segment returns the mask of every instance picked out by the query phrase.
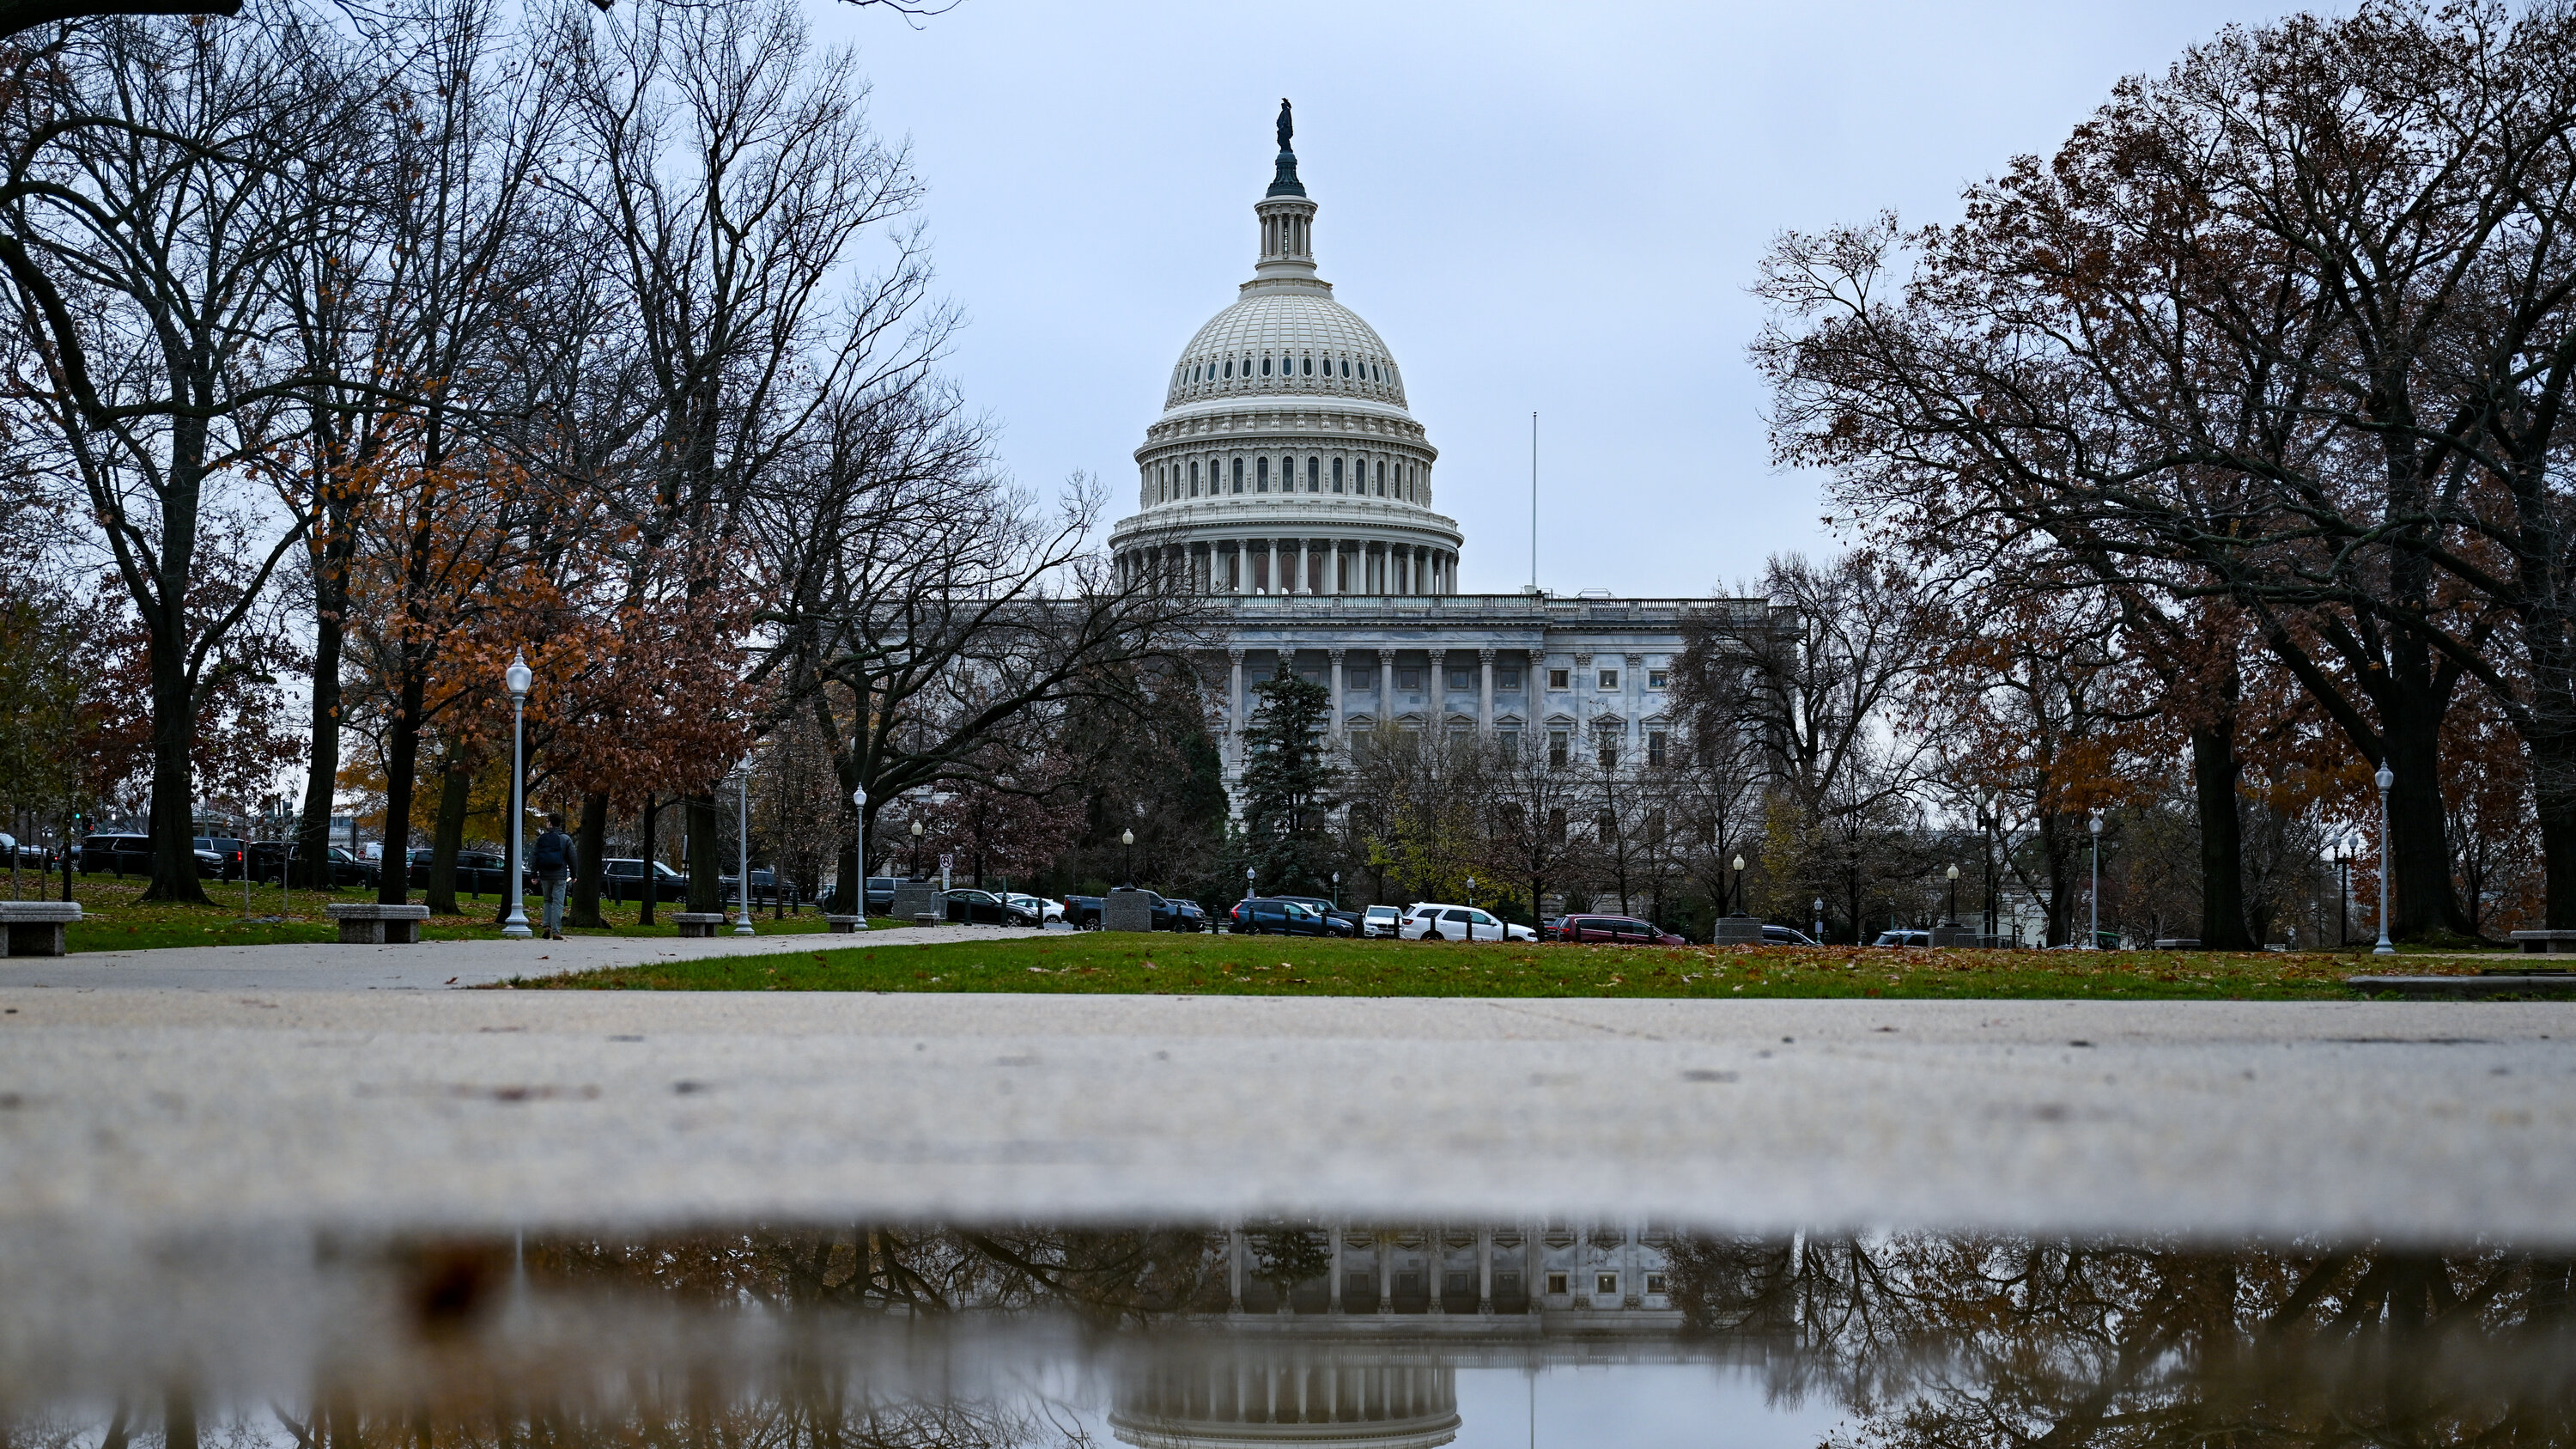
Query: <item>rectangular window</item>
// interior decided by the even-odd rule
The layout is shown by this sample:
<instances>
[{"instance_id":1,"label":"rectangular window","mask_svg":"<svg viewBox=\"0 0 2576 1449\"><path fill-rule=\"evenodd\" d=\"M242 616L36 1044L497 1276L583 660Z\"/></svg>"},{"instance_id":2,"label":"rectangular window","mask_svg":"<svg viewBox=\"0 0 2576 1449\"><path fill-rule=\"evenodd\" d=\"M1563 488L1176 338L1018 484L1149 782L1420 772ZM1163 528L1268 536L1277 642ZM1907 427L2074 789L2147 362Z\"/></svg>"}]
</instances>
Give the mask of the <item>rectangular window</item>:
<instances>
[{"instance_id":1,"label":"rectangular window","mask_svg":"<svg viewBox=\"0 0 2576 1449\"><path fill-rule=\"evenodd\" d=\"M1346 1303L1359 1303L1373 1306L1377 1300L1377 1288L1373 1275L1364 1271L1347 1271L1344 1276L1344 1299Z\"/></svg>"},{"instance_id":2,"label":"rectangular window","mask_svg":"<svg viewBox=\"0 0 2576 1449\"><path fill-rule=\"evenodd\" d=\"M1596 1273L1595 1296L1618 1297L1618 1274L1611 1272Z\"/></svg>"},{"instance_id":3,"label":"rectangular window","mask_svg":"<svg viewBox=\"0 0 2576 1449\"><path fill-rule=\"evenodd\" d=\"M1662 690L1668 687L1668 670L1662 669L1650 669L1648 673L1647 686L1650 690Z\"/></svg>"},{"instance_id":4,"label":"rectangular window","mask_svg":"<svg viewBox=\"0 0 2576 1449\"><path fill-rule=\"evenodd\" d=\"M1599 680L1598 687L1603 692L1616 691L1619 687L1619 672L1615 669L1601 669L1598 673Z\"/></svg>"},{"instance_id":5,"label":"rectangular window","mask_svg":"<svg viewBox=\"0 0 2576 1449\"><path fill-rule=\"evenodd\" d=\"M1499 733L1497 737L1501 759L1507 763L1516 763L1519 758L1520 735L1517 731L1506 730Z\"/></svg>"},{"instance_id":6,"label":"rectangular window","mask_svg":"<svg viewBox=\"0 0 2576 1449\"><path fill-rule=\"evenodd\" d=\"M1565 809L1557 808L1550 811L1548 826L1549 839L1562 843L1567 837L1567 817Z\"/></svg>"},{"instance_id":7,"label":"rectangular window","mask_svg":"<svg viewBox=\"0 0 2576 1449\"><path fill-rule=\"evenodd\" d=\"M1650 731L1647 736L1647 762L1650 766L1661 767L1667 763L1667 734L1662 731Z\"/></svg>"},{"instance_id":8,"label":"rectangular window","mask_svg":"<svg viewBox=\"0 0 2576 1449\"><path fill-rule=\"evenodd\" d=\"M1606 809L1599 812L1596 817L1596 839L1603 842L1609 842L1617 837L1617 825L1615 813Z\"/></svg>"},{"instance_id":9,"label":"rectangular window","mask_svg":"<svg viewBox=\"0 0 2576 1449\"><path fill-rule=\"evenodd\" d=\"M1548 688L1552 690L1565 690L1569 688L1569 671L1565 669L1549 669L1548 674Z\"/></svg>"},{"instance_id":10,"label":"rectangular window","mask_svg":"<svg viewBox=\"0 0 2576 1449\"><path fill-rule=\"evenodd\" d=\"M1549 731L1548 763L1552 767L1563 767L1568 763L1569 741L1568 731L1559 729Z\"/></svg>"},{"instance_id":11,"label":"rectangular window","mask_svg":"<svg viewBox=\"0 0 2576 1449\"><path fill-rule=\"evenodd\" d=\"M1547 1293L1561 1295L1569 1292L1569 1274L1565 1272L1551 1271L1545 1275Z\"/></svg>"},{"instance_id":12,"label":"rectangular window","mask_svg":"<svg viewBox=\"0 0 2576 1449\"><path fill-rule=\"evenodd\" d=\"M1477 687L1471 679L1471 670L1454 667L1448 671L1448 689L1455 691L1466 691Z\"/></svg>"},{"instance_id":13,"label":"rectangular window","mask_svg":"<svg viewBox=\"0 0 2576 1449\"><path fill-rule=\"evenodd\" d=\"M1349 670L1346 677L1349 688L1356 691L1373 691L1375 687L1376 670L1374 666L1362 665Z\"/></svg>"},{"instance_id":14,"label":"rectangular window","mask_svg":"<svg viewBox=\"0 0 2576 1449\"><path fill-rule=\"evenodd\" d=\"M1494 1276L1494 1291L1496 1297L1507 1300L1521 1297L1521 1281L1519 1273L1507 1271L1497 1271Z\"/></svg>"},{"instance_id":15,"label":"rectangular window","mask_svg":"<svg viewBox=\"0 0 2576 1449\"><path fill-rule=\"evenodd\" d=\"M1445 1273L1445 1292L1447 1296L1461 1296L1473 1291L1473 1285L1467 1272L1460 1270L1450 1270Z\"/></svg>"},{"instance_id":16,"label":"rectangular window","mask_svg":"<svg viewBox=\"0 0 2576 1449\"><path fill-rule=\"evenodd\" d=\"M1598 766L1604 770L1613 770L1618 767L1620 738L1615 729L1605 729L1598 735Z\"/></svg>"},{"instance_id":17,"label":"rectangular window","mask_svg":"<svg viewBox=\"0 0 2576 1449\"><path fill-rule=\"evenodd\" d=\"M1521 687L1521 671L1516 668L1503 668L1497 670L1497 688L1508 691L1518 691Z\"/></svg>"},{"instance_id":18,"label":"rectangular window","mask_svg":"<svg viewBox=\"0 0 2576 1449\"><path fill-rule=\"evenodd\" d=\"M1396 671L1396 687L1401 690L1418 690L1422 688L1421 677L1423 671L1418 668L1399 667Z\"/></svg>"},{"instance_id":19,"label":"rectangular window","mask_svg":"<svg viewBox=\"0 0 2576 1449\"><path fill-rule=\"evenodd\" d=\"M1660 1295L1668 1292L1666 1274L1659 1272L1650 1272L1646 1275L1645 1292L1651 1295Z\"/></svg>"}]
</instances>

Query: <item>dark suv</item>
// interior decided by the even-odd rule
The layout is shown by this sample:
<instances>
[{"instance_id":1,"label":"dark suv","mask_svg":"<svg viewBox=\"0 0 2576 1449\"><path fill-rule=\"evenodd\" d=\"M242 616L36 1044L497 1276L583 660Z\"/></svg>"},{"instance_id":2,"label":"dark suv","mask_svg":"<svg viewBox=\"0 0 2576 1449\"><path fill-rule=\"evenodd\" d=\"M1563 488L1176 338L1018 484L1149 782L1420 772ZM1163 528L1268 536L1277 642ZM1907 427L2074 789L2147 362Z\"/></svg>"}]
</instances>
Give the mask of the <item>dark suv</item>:
<instances>
[{"instance_id":1,"label":"dark suv","mask_svg":"<svg viewBox=\"0 0 2576 1449\"><path fill-rule=\"evenodd\" d=\"M1257 897L1238 902L1231 912L1231 928L1235 934L1277 934L1325 937L1348 937L1356 933L1356 924L1351 918L1331 916L1301 900Z\"/></svg>"},{"instance_id":2,"label":"dark suv","mask_svg":"<svg viewBox=\"0 0 2576 1449\"><path fill-rule=\"evenodd\" d=\"M291 842L261 841L250 844L247 854L253 879L262 884L276 883L283 874L282 864L289 856ZM332 886L372 885L378 883L378 871L374 864L358 860L345 849L336 846L327 848Z\"/></svg>"}]
</instances>

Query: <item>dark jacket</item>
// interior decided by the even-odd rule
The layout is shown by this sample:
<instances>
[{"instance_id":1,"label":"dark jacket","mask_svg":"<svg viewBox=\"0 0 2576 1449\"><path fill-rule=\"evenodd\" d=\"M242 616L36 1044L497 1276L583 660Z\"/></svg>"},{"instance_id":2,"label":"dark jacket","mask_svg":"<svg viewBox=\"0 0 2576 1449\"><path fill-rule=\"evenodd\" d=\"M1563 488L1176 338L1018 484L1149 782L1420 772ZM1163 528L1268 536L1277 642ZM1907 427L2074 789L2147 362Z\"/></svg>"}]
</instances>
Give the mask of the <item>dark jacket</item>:
<instances>
[{"instance_id":1,"label":"dark jacket","mask_svg":"<svg viewBox=\"0 0 2576 1449\"><path fill-rule=\"evenodd\" d=\"M572 838L561 830L550 828L534 841L531 853L531 868L540 876L569 875L574 865L575 847Z\"/></svg>"}]
</instances>

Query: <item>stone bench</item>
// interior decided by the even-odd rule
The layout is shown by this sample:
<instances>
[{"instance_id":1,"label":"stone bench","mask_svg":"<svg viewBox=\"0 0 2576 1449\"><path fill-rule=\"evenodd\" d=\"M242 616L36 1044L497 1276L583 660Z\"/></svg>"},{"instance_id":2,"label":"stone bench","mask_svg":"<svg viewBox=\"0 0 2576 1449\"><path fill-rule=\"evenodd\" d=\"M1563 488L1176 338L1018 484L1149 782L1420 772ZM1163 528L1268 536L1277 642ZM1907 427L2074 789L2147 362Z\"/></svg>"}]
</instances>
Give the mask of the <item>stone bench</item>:
<instances>
[{"instance_id":1,"label":"stone bench","mask_svg":"<svg viewBox=\"0 0 2576 1449\"><path fill-rule=\"evenodd\" d=\"M2202 947L2199 938L2158 938L2153 941L2153 950L2197 950Z\"/></svg>"},{"instance_id":2,"label":"stone bench","mask_svg":"<svg viewBox=\"0 0 2576 1449\"><path fill-rule=\"evenodd\" d=\"M726 923L727 917L721 912L675 912L671 917L681 938L712 938L719 934L719 929Z\"/></svg>"},{"instance_id":3,"label":"stone bench","mask_svg":"<svg viewBox=\"0 0 2576 1449\"><path fill-rule=\"evenodd\" d=\"M852 915L839 915L827 914L823 917L827 933L836 934L851 934L865 931L864 917Z\"/></svg>"},{"instance_id":4,"label":"stone bench","mask_svg":"<svg viewBox=\"0 0 2576 1449\"><path fill-rule=\"evenodd\" d=\"M81 920L81 908L78 902L44 901L0 901L0 957L61 956L67 954L66 927Z\"/></svg>"},{"instance_id":5,"label":"stone bench","mask_svg":"<svg viewBox=\"0 0 2576 1449\"><path fill-rule=\"evenodd\" d=\"M338 923L340 942L344 944L412 944L420 941L420 929L429 917L429 907L420 904L332 903L326 906L326 913Z\"/></svg>"},{"instance_id":6,"label":"stone bench","mask_svg":"<svg viewBox=\"0 0 2576 1449\"><path fill-rule=\"evenodd\" d=\"M2565 954L2576 953L2576 930L2518 930L2509 934L2523 954Z\"/></svg>"}]
</instances>

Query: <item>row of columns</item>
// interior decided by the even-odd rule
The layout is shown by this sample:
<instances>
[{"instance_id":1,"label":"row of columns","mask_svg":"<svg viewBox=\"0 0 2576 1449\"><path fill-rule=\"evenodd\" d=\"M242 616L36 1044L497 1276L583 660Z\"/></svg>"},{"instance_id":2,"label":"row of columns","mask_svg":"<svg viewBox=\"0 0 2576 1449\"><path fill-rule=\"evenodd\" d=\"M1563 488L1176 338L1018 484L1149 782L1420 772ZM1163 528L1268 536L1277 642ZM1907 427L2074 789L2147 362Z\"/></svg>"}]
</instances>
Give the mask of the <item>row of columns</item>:
<instances>
[{"instance_id":1,"label":"row of columns","mask_svg":"<svg viewBox=\"0 0 2576 1449\"><path fill-rule=\"evenodd\" d=\"M1479 701L1478 726L1480 737L1490 737L1494 728L1495 660L1498 650L1492 647L1476 648L1479 673L1478 693ZM1246 647L1229 647L1230 672L1228 716L1230 732L1239 734L1248 724L1245 667ZM1344 706L1346 658L1352 651L1341 648L1328 648L1331 733L1337 740L1346 733ZM1382 695L1393 687L1396 648L1386 646L1373 651L1378 667L1378 692ZM1435 647L1426 651L1434 696L1446 694L1445 670L1447 657L1452 651ZM1293 668L1294 647L1278 648L1279 668Z\"/></svg>"},{"instance_id":2,"label":"row of columns","mask_svg":"<svg viewBox=\"0 0 2576 1449\"><path fill-rule=\"evenodd\" d=\"M1398 1232L1382 1228L1370 1231L1375 1270L1375 1303L1352 1307L1346 1303L1344 1257L1351 1227L1341 1223L1328 1230L1331 1244L1327 1313L1394 1313L1393 1268ZM1593 1303L1595 1284L1581 1280L1583 1274L1598 1271L1598 1265L1586 1263L1570 1269L1569 1294L1578 1307L1639 1309L1643 1304L1643 1276L1639 1260L1642 1238L1638 1223L1624 1225L1613 1262L1620 1287L1615 1301ZM1546 1298L1544 1226L1524 1224L1517 1227L1527 1313L1541 1312ZM1423 1228L1428 1314L1446 1314L1447 1230L1434 1226ZM1495 1231L1488 1226L1476 1229L1477 1313L1494 1314ZM1244 1293L1251 1266L1246 1234L1238 1228L1228 1234L1229 1313L1244 1314ZM1597 1235L1578 1225L1576 1243L1594 1242ZM1283 1295L1276 1312L1289 1315L1294 1309Z\"/></svg>"},{"instance_id":3,"label":"row of columns","mask_svg":"<svg viewBox=\"0 0 2576 1449\"><path fill-rule=\"evenodd\" d=\"M1310 1424L1375 1423L1455 1417L1454 1370L1429 1363L1407 1364L1345 1363L1328 1354L1309 1364L1294 1353L1261 1361L1216 1358L1192 1368L1174 1368L1156 1374L1150 1383L1121 1390L1118 1417L1226 1423Z\"/></svg>"},{"instance_id":4,"label":"row of columns","mask_svg":"<svg viewBox=\"0 0 2576 1449\"><path fill-rule=\"evenodd\" d=\"M1211 594L1292 594L1443 595L1456 593L1457 553L1436 547L1349 540L1276 537L1238 540L1230 550L1221 542L1137 545L1118 556L1122 586L1156 583Z\"/></svg>"}]
</instances>

